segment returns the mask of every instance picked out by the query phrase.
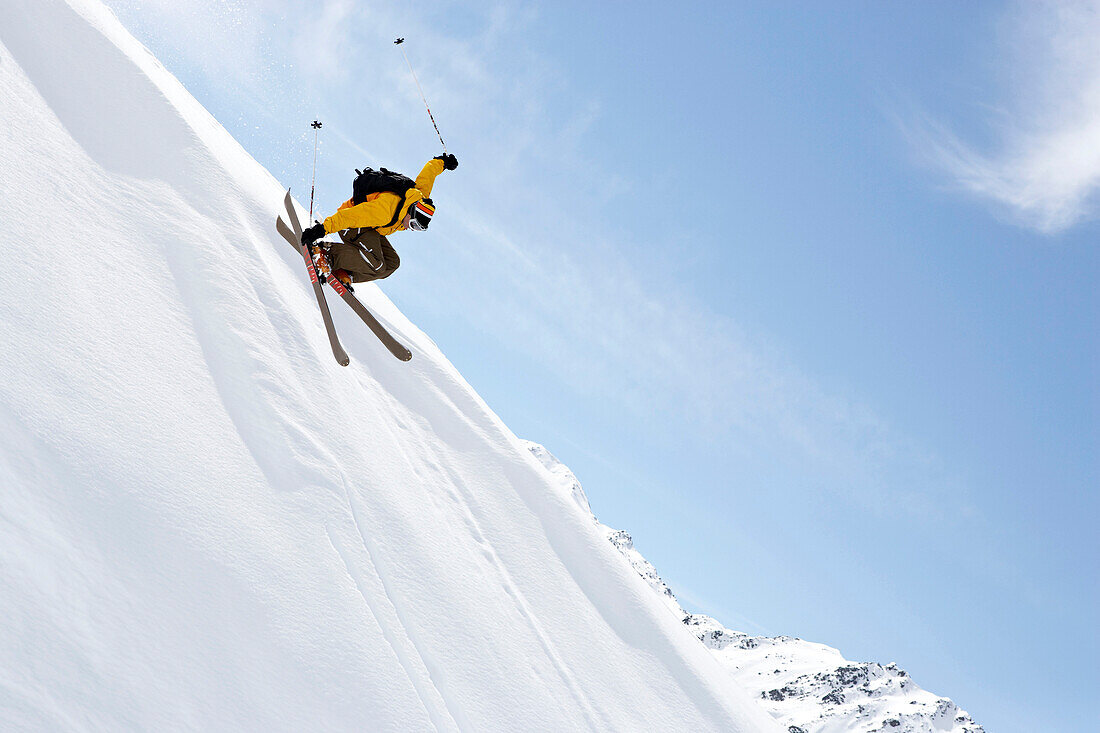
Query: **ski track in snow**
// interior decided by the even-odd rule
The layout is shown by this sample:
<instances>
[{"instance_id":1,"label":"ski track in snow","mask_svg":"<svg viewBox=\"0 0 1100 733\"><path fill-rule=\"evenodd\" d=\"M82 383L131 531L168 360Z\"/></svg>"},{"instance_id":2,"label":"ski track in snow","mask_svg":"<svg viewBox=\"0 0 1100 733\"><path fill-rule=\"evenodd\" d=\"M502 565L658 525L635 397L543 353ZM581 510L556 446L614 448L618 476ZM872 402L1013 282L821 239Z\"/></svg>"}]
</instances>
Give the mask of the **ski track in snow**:
<instances>
[{"instance_id":1,"label":"ski track in snow","mask_svg":"<svg viewBox=\"0 0 1100 733\"><path fill-rule=\"evenodd\" d=\"M348 551L336 537L330 527L326 527L332 547L340 557L369 610L382 630L384 637L405 671L411 685L415 688L423 706L437 731L462 730L476 730L469 723L460 727L455 718L462 718L461 708L452 708L435 679L432 668L428 663L405 626L391 590L387 587L384 575L378 572L375 562L376 551L361 529L349 492L347 494L348 506L353 524L366 554L374 578L382 587L384 597L389 601L388 608L394 618L392 623L386 620L389 616L377 601L372 601L372 594L362 572L356 569ZM425 685L422 680L425 675L431 684ZM406 647L406 643L414 648L410 652ZM345 493L349 491L345 483Z\"/></svg>"},{"instance_id":2,"label":"ski track in snow","mask_svg":"<svg viewBox=\"0 0 1100 733\"><path fill-rule=\"evenodd\" d=\"M474 515L471 504L476 498L465 489L465 483L458 473L448 468L442 460L429 461L428 467L441 478L431 482L438 488L442 488L449 499L482 557L499 578L500 586L511 600L516 610L531 630L554 667L557 674L581 710L588 730L613 730L614 726L596 711L582 688L558 654L546 631L539 622L534 611L513 579ZM414 467L423 457L410 451L404 445L396 444L397 450L401 452L406 463ZM480 411L480 405L475 404L473 410L460 411L458 407L451 405L454 414L461 415ZM433 382L439 383L451 377L448 373L433 375ZM353 517L358 513L350 491L348 498ZM367 543L364 535L356 518L356 526ZM476 425L479 434L486 428L481 425ZM378 385L363 385L373 391ZM463 730L472 730L464 725ZM358 379L363 384L363 376Z\"/></svg>"},{"instance_id":3,"label":"ski track in snow","mask_svg":"<svg viewBox=\"0 0 1100 733\"><path fill-rule=\"evenodd\" d=\"M598 727L596 721L598 715L582 689L559 656L547 634L538 621L532 609L511 577L497 553L482 531L469 505L469 494L465 500L460 496L458 487L463 486L462 478L442 465L441 467L448 475L449 481L444 484L448 494L458 507L469 532L483 555L500 576L502 586L533 631L541 646L553 663L558 673L583 712L589 730L611 729L610 723L605 719L601 720L602 725Z\"/></svg>"}]
</instances>

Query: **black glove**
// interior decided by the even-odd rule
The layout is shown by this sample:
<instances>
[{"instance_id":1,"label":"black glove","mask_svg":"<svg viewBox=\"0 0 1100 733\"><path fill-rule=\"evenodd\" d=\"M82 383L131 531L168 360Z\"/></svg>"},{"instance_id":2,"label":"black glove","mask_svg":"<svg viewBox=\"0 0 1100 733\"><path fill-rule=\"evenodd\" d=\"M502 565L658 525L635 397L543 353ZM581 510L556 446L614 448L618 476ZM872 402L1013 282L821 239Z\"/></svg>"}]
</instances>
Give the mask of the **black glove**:
<instances>
[{"instance_id":1,"label":"black glove","mask_svg":"<svg viewBox=\"0 0 1100 733\"><path fill-rule=\"evenodd\" d=\"M455 170L458 166L458 162L456 156L449 153L447 153L434 158L443 161L445 170Z\"/></svg>"},{"instance_id":2,"label":"black glove","mask_svg":"<svg viewBox=\"0 0 1100 733\"><path fill-rule=\"evenodd\" d=\"M302 234L302 244L309 246L319 239L325 236L326 232L322 223L316 223L316 224L304 230Z\"/></svg>"}]
</instances>

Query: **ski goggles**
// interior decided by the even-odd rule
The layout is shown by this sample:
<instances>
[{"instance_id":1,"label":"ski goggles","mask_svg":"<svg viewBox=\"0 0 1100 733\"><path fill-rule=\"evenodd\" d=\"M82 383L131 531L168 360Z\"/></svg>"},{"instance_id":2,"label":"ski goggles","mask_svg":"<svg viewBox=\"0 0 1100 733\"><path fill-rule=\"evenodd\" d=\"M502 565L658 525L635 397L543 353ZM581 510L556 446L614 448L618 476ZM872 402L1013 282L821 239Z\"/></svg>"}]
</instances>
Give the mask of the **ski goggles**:
<instances>
[{"instance_id":1,"label":"ski goggles","mask_svg":"<svg viewBox=\"0 0 1100 733\"><path fill-rule=\"evenodd\" d=\"M426 230L434 213L435 208L429 199L424 199L413 204L409 210L410 218L408 228L417 231L422 231Z\"/></svg>"}]
</instances>

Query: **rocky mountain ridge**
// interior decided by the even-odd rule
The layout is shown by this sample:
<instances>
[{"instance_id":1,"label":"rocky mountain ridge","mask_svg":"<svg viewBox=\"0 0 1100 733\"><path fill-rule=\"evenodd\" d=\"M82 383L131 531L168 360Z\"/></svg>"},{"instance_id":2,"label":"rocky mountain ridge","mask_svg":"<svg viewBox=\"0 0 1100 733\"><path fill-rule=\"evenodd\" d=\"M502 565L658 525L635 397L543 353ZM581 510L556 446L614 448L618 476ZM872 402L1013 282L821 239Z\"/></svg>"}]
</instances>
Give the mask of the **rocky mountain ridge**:
<instances>
[{"instance_id":1,"label":"rocky mountain ridge","mask_svg":"<svg viewBox=\"0 0 1100 733\"><path fill-rule=\"evenodd\" d=\"M756 636L728 629L710 616L689 613L680 606L674 594L655 569L635 547L629 533L603 525L592 512L588 499L574 474L541 445L527 441L528 448L555 477L557 486L586 512L639 575L746 690L756 695L767 711L791 733L985 733L984 729L950 699L938 696L919 687L899 665L848 661L834 648L788 636Z\"/></svg>"}]
</instances>

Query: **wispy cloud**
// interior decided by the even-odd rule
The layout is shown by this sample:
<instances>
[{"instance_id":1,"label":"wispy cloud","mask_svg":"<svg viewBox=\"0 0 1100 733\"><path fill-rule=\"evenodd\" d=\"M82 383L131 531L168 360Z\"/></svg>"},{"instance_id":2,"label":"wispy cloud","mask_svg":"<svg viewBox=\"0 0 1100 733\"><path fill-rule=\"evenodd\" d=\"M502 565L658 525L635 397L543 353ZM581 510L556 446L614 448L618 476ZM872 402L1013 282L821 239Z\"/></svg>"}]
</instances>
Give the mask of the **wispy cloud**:
<instances>
[{"instance_id":1,"label":"wispy cloud","mask_svg":"<svg viewBox=\"0 0 1100 733\"><path fill-rule=\"evenodd\" d=\"M1091 0L1074 2L1029 2L1016 4L1004 26L1005 104L999 105L993 128L995 139L983 146L964 140L947 125L919 115L903 126L932 162L946 171L966 190L996 204L1015 221L1046 233L1056 233L1095 216L1100 195L1100 55L1096 51L1096 39L1100 37L1100 2Z\"/></svg>"}]
</instances>

